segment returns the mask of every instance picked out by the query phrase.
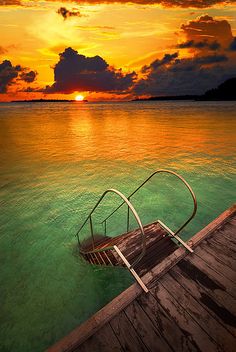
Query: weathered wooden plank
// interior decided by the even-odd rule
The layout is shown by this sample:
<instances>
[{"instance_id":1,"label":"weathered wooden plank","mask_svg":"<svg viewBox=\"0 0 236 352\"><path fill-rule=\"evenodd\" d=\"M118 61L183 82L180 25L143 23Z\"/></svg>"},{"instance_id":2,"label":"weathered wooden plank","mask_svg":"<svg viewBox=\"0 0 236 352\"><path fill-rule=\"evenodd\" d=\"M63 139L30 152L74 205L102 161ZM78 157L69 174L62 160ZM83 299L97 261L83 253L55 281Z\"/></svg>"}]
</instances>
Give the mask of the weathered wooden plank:
<instances>
[{"instance_id":1,"label":"weathered wooden plank","mask_svg":"<svg viewBox=\"0 0 236 352\"><path fill-rule=\"evenodd\" d=\"M235 256L236 254L236 248L225 241L224 236L222 233L221 236L217 236L217 235L220 231L218 230L214 232L214 236L210 237L212 238L207 239L207 241L209 240L212 244L220 246L220 250L224 251L226 253L230 252L231 253Z\"/></svg>"},{"instance_id":2,"label":"weathered wooden plank","mask_svg":"<svg viewBox=\"0 0 236 352\"><path fill-rule=\"evenodd\" d=\"M140 254L142 250L142 240L140 230L135 230L130 232L128 237L126 233L123 237L121 235L116 244L117 246L130 263L132 264L135 260ZM155 224L148 225L144 227L145 232L146 244L146 253L150 247L160 241L163 237L167 235L166 231L162 229L158 223L153 223ZM114 252L118 265L123 265L121 258Z\"/></svg>"},{"instance_id":3,"label":"weathered wooden plank","mask_svg":"<svg viewBox=\"0 0 236 352\"><path fill-rule=\"evenodd\" d=\"M140 255L141 251L142 251L142 247L140 242L136 243L136 245L131 247L130 246L129 242L127 242L121 247L124 249L120 249L121 246L118 246L118 247L126 258L131 262ZM152 247L160 243L161 243L162 237L158 237L154 240L156 241L149 242L146 247L146 254L149 252ZM123 246L125 245L126 247Z\"/></svg>"},{"instance_id":4,"label":"weathered wooden plank","mask_svg":"<svg viewBox=\"0 0 236 352\"><path fill-rule=\"evenodd\" d=\"M128 252L130 256L134 252L140 251L140 248L142 248L142 238L140 233L136 236L134 236L123 241L119 243L117 243L118 248L126 255ZM146 245L146 247L152 246L151 245L161 239L165 234L166 236L166 232L161 229L155 229L147 233L146 229L145 231Z\"/></svg>"},{"instance_id":5,"label":"weathered wooden plank","mask_svg":"<svg viewBox=\"0 0 236 352\"><path fill-rule=\"evenodd\" d=\"M132 241L138 237L141 239L141 233L139 228L134 230L133 230L123 234L116 237L117 242L116 243L117 245L120 244L128 239ZM152 233L160 231L162 231L162 230L158 222L153 222L153 223L145 225L143 228L145 233L147 236Z\"/></svg>"},{"instance_id":6,"label":"weathered wooden plank","mask_svg":"<svg viewBox=\"0 0 236 352\"><path fill-rule=\"evenodd\" d=\"M236 217L232 217L232 220L230 221L232 224L232 225L236 226Z\"/></svg>"},{"instance_id":7,"label":"weathered wooden plank","mask_svg":"<svg viewBox=\"0 0 236 352\"><path fill-rule=\"evenodd\" d=\"M226 236L228 240L232 242L236 245L236 235L235 230L236 226L236 222L234 218L235 217L231 217L228 222L221 227L220 231L224 233L224 236Z\"/></svg>"},{"instance_id":8,"label":"weathered wooden plank","mask_svg":"<svg viewBox=\"0 0 236 352\"><path fill-rule=\"evenodd\" d=\"M108 246L117 245L118 247L118 245L122 246L122 250L126 250L128 242L131 250L132 252L132 246L140 246L142 241L141 240L141 233L139 227L138 229L132 230L128 232L115 237L102 236L98 235L95 236L95 240L96 248L104 248ZM158 222L153 222L155 223L148 224L143 227L146 237L146 242L148 246L149 242L155 241L155 234L158 235L158 233L162 236L163 234L167 234L160 226ZM88 240L89 244L92 250L91 244L91 240ZM84 241L83 246L85 243ZM139 241L140 238L140 243Z\"/></svg>"},{"instance_id":9,"label":"weathered wooden plank","mask_svg":"<svg viewBox=\"0 0 236 352\"><path fill-rule=\"evenodd\" d=\"M148 315L156 329L157 329L163 338L167 341L174 351L189 352L189 351L194 352L199 352L198 348L193 341L187 331L180 328L176 322L169 314L168 310L165 310L153 296L151 293L145 294L140 295L137 299L138 302L147 315Z\"/></svg>"},{"instance_id":10,"label":"weathered wooden plank","mask_svg":"<svg viewBox=\"0 0 236 352\"><path fill-rule=\"evenodd\" d=\"M205 277L201 273L201 278L199 277L198 281L197 281L191 277L192 268L189 266L190 273L185 270L181 270L177 264L176 266L169 271L169 274L184 287L184 288L191 295L203 306L208 310L211 315L216 319L229 331L236 336L236 327L234 322L235 318L231 308L235 306L235 300L230 296L220 287L216 283ZM218 291L216 295L215 293L216 289Z\"/></svg>"},{"instance_id":11,"label":"weathered wooden plank","mask_svg":"<svg viewBox=\"0 0 236 352\"><path fill-rule=\"evenodd\" d=\"M235 274L233 276L236 274L235 272L236 270L236 263L235 256L232 256L232 254L228 252L227 254L217 248L208 244L210 243L206 241L204 243L200 243L202 244L195 250L195 254L201 256L201 252L204 252L209 255L214 257L219 263L229 268L231 273L232 270Z\"/></svg>"},{"instance_id":12,"label":"weathered wooden plank","mask_svg":"<svg viewBox=\"0 0 236 352\"><path fill-rule=\"evenodd\" d=\"M146 251L145 255L135 268L139 275L143 275L151 269L171 253L179 247L167 236L164 235L166 234L165 230L161 230L163 233L150 233L147 235L146 246ZM137 238L133 238L131 242L128 239L120 244L117 244L122 253L126 258L131 265L140 254L142 250L141 242L137 241ZM116 255L117 261L120 265L124 265L120 258Z\"/></svg>"},{"instance_id":13,"label":"weathered wooden plank","mask_svg":"<svg viewBox=\"0 0 236 352\"><path fill-rule=\"evenodd\" d=\"M142 341L124 312L122 311L114 318L110 321L110 324L124 351L131 352L148 352L148 350L144 343Z\"/></svg>"},{"instance_id":14,"label":"weathered wooden plank","mask_svg":"<svg viewBox=\"0 0 236 352\"><path fill-rule=\"evenodd\" d=\"M213 269L225 276L227 278L234 283L235 281L236 283L236 272L233 270L228 266L217 258L217 254L211 254L211 253L200 246L195 250L195 252L194 253L196 257L201 258L202 261L204 261Z\"/></svg>"},{"instance_id":15,"label":"weathered wooden plank","mask_svg":"<svg viewBox=\"0 0 236 352\"><path fill-rule=\"evenodd\" d=\"M186 262L190 262L208 277L213 281L217 283L220 286L224 287L225 291L229 293L232 297L236 298L236 283L234 283L226 277L221 273L214 269L207 263L196 256L190 256L190 255L186 258ZM198 280L198 277L196 276L195 280Z\"/></svg>"},{"instance_id":16,"label":"weathered wooden plank","mask_svg":"<svg viewBox=\"0 0 236 352\"><path fill-rule=\"evenodd\" d=\"M213 352L217 351L217 345L213 339L198 325L192 317L179 303L177 299L175 299L174 294L170 294L164 287L160 282L156 287L151 290L151 292L156 299L158 303L162 305L163 308L167 311L170 316L178 325L184 334L188 334L191 340L199 351L204 351Z\"/></svg>"},{"instance_id":17,"label":"weathered wooden plank","mask_svg":"<svg viewBox=\"0 0 236 352\"><path fill-rule=\"evenodd\" d=\"M110 240L109 242L112 244L119 244L119 243L124 241L128 238L135 238L138 234L141 238L140 229L138 228L136 229L128 231L130 232L123 233L115 237L110 237L109 236ZM143 226L145 233L147 230L147 233L156 227L158 224L157 222L153 222L153 223L148 224L144 226Z\"/></svg>"},{"instance_id":18,"label":"weathered wooden plank","mask_svg":"<svg viewBox=\"0 0 236 352\"><path fill-rule=\"evenodd\" d=\"M96 247L100 247L98 246L103 245L110 241L111 239L110 237L101 235L94 235L94 244ZM88 251L93 249L92 238L90 237L86 239L81 243L81 247L84 251Z\"/></svg>"},{"instance_id":19,"label":"weathered wooden plank","mask_svg":"<svg viewBox=\"0 0 236 352\"><path fill-rule=\"evenodd\" d=\"M214 231L218 228L223 226L225 222L227 222L236 212L236 204L233 205L233 206L225 211L221 214L215 219L200 231L191 238L187 243L194 248L195 247L204 239L208 236Z\"/></svg>"},{"instance_id":20,"label":"weathered wooden plank","mask_svg":"<svg viewBox=\"0 0 236 352\"><path fill-rule=\"evenodd\" d=\"M217 345L213 339L193 320L191 315L184 309L174 297L174 291L171 295L160 283L156 287L151 290L151 292L156 299L158 303L162 305L162 306L168 313L171 319L175 321L182 331L183 334L188 335L192 342L196 347L198 351L204 351L213 352L217 351ZM170 335L174 333L172 329L169 333Z\"/></svg>"},{"instance_id":21,"label":"weathered wooden plank","mask_svg":"<svg viewBox=\"0 0 236 352\"><path fill-rule=\"evenodd\" d=\"M164 241L158 245L153 246L147 250L146 254L142 260L137 264L136 269L139 274L139 275L143 275L147 272L153 268L167 257L177 249L178 249L178 246L169 239L167 240L166 238L166 241Z\"/></svg>"},{"instance_id":22,"label":"weathered wooden plank","mask_svg":"<svg viewBox=\"0 0 236 352\"><path fill-rule=\"evenodd\" d=\"M156 266L157 266L168 256L172 253L174 252L174 251L173 247L168 246L165 250L163 254L162 252L159 257L158 255L158 259L154 257L153 256L152 260L148 260L140 266L138 265L137 269L136 269L138 274L141 276L145 275L147 273L151 270Z\"/></svg>"},{"instance_id":23,"label":"weathered wooden plank","mask_svg":"<svg viewBox=\"0 0 236 352\"><path fill-rule=\"evenodd\" d=\"M150 351L161 352L172 352L172 350L165 340L163 338L160 333L145 312L136 300L128 306L125 310L126 315L132 323L136 331L142 340Z\"/></svg>"},{"instance_id":24,"label":"weathered wooden plank","mask_svg":"<svg viewBox=\"0 0 236 352\"><path fill-rule=\"evenodd\" d=\"M218 234L217 232L216 237L223 237L225 240L226 244L228 247L233 246L235 249L236 245L235 230L235 226L234 229L234 233L232 233L228 231L228 226L226 229L224 228L219 229Z\"/></svg>"},{"instance_id":25,"label":"weathered wooden plank","mask_svg":"<svg viewBox=\"0 0 236 352\"><path fill-rule=\"evenodd\" d=\"M206 306L200 304L201 301L196 300L181 284L177 279L168 273L161 279L161 283L169 293L174 295L175 298L185 311L188 312L192 319L194 319L201 327L216 343L219 349L223 351L231 352L235 352L235 347L236 339L224 328L222 324L212 316L207 308L206 310Z\"/></svg>"},{"instance_id":26,"label":"weathered wooden plank","mask_svg":"<svg viewBox=\"0 0 236 352\"><path fill-rule=\"evenodd\" d=\"M109 323L105 325L95 334L88 339L81 345L72 352L75 352L107 352L123 352L123 350L120 344Z\"/></svg>"},{"instance_id":27,"label":"weathered wooden plank","mask_svg":"<svg viewBox=\"0 0 236 352\"><path fill-rule=\"evenodd\" d=\"M155 286L156 282L171 268L183 258L188 254L185 249L186 248L181 247L176 250L161 262L142 277L143 282L151 288L151 287Z\"/></svg>"},{"instance_id":28,"label":"weathered wooden plank","mask_svg":"<svg viewBox=\"0 0 236 352\"><path fill-rule=\"evenodd\" d=\"M123 249L122 249L125 255L128 254L132 257L132 253L136 253L138 251L140 252L141 247L142 248L142 242L136 239L136 244L134 241L133 245L130 245L130 242L125 242L127 243L123 244ZM159 242L163 239L163 234L155 233L154 233L152 237L150 236L146 237L146 248L149 248ZM120 247L122 247L121 245Z\"/></svg>"},{"instance_id":29,"label":"weathered wooden plank","mask_svg":"<svg viewBox=\"0 0 236 352\"><path fill-rule=\"evenodd\" d=\"M236 270L236 253L231 250L231 248L226 247L228 246L223 246L218 243L219 242L213 241L213 238L204 241L204 249L212 253L215 252L220 261L221 261L234 270Z\"/></svg>"}]
</instances>

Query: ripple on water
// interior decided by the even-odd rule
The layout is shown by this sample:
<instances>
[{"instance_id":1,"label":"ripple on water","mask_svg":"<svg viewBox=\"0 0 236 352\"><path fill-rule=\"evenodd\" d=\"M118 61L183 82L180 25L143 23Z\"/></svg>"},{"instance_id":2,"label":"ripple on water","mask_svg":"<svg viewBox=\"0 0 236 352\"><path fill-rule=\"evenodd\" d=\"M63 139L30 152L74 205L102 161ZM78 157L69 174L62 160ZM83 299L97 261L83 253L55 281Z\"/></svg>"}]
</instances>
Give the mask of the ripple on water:
<instances>
[{"instance_id":1,"label":"ripple on water","mask_svg":"<svg viewBox=\"0 0 236 352\"><path fill-rule=\"evenodd\" d=\"M0 206L0 256L1 268L0 281L2 306L1 310L0 349L4 351L33 352L41 351L77 326L109 301L131 283L132 279L123 268L99 268L87 265L77 254L75 232L101 193L109 187L117 188L127 195L152 172L159 168L168 168L178 172L188 180L196 193L199 205L197 217L182 234L187 239L234 202L235 168L235 103L199 102L161 102L139 103L132 102L120 104L0 104ZM183 187L170 176L162 175L155 178L134 197L133 202L145 224L158 217L175 230L192 210L191 199ZM125 231L126 210L122 209L114 217L108 227L109 234ZM111 195L94 217L95 222L101 219L119 199ZM96 232L102 232L102 227L95 223ZM83 233L85 237L89 231L88 226ZM136 226L133 219L131 225Z\"/></svg>"}]
</instances>

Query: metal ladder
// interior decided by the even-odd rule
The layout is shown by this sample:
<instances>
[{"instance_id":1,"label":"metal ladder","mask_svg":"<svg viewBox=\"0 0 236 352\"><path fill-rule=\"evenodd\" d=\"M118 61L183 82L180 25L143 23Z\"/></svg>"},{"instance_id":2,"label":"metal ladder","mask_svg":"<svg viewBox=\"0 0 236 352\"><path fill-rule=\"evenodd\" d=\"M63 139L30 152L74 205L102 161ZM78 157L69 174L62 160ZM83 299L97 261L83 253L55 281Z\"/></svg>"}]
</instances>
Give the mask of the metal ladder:
<instances>
[{"instance_id":1,"label":"metal ladder","mask_svg":"<svg viewBox=\"0 0 236 352\"><path fill-rule=\"evenodd\" d=\"M180 179L190 192L193 200L193 210L190 216L178 230L174 232L160 220L157 221L160 225L163 228L167 231L169 235L177 240L179 244L185 247L188 251L193 252L192 248L178 236L179 232L194 218L197 210L197 203L195 195L192 189L185 179L174 171L163 169L159 169L153 173L143 182L127 197L126 197L119 191L115 189L108 189L103 193L75 235L77 238L80 252L90 263L95 264L114 265L111 257L113 249L121 259L124 264L135 278L145 292L149 291L139 276L134 269L134 268L144 256L146 252L146 240L143 225L137 212L130 201L131 197L135 194L152 178L156 175L162 173L166 173L171 174ZM108 193L113 193L119 196L123 201L100 223L104 224L104 234L106 237L107 231L107 222L117 210L126 204L128 206L127 219L127 232L129 231L130 223L130 211L132 212L140 230L141 236L141 251L138 257L130 264L115 243L115 238L110 238L110 242L102 244L97 244L94 238L93 224L92 215ZM79 236L80 232L89 220L90 232L92 243L92 248L83 249Z\"/></svg>"}]
</instances>

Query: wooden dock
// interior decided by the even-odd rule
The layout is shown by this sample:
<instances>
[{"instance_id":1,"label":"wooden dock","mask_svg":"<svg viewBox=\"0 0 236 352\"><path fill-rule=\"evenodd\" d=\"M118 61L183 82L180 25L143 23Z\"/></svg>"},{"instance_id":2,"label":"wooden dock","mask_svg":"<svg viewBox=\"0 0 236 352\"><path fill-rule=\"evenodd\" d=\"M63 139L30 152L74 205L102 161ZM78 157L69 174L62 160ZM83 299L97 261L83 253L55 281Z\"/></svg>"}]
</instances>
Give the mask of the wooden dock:
<instances>
[{"instance_id":1,"label":"wooden dock","mask_svg":"<svg viewBox=\"0 0 236 352\"><path fill-rule=\"evenodd\" d=\"M190 253L182 247L174 250L162 261L144 275L142 279L150 291L146 294L136 282L83 324L46 351L51 352L100 352L127 351L134 352L145 351L149 352L190 351L202 351L207 352L224 351L231 352L236 351L236 236L236 205L226 211L188 241L188 245L192 247L195 253Z\"/></svg>"},{"instance_id":2,"label":"wooden dock","mask_svg":"<svg viewBox=\"0 0 236 352\"><path fill-rule=\"evenodd\" d=\"M137 258L138 258L142 250L142 243L140 235L140 229L136 229L120 235L114 238L101 236L95 243L97 250L105 249L106 247L113 248L105 252L98 252L82 255L90 263L98 265L126 266L114 249L114 245L118 247L130 264ZM178 247L178 246L169 235L166 229L162 228L160 224L156 221L143 227L145 232L146 244L146 248L145 255L135 267L137 274L141 276L145 274L162 261L169 255L175 251Z\"/></svg>"}]
</instances>

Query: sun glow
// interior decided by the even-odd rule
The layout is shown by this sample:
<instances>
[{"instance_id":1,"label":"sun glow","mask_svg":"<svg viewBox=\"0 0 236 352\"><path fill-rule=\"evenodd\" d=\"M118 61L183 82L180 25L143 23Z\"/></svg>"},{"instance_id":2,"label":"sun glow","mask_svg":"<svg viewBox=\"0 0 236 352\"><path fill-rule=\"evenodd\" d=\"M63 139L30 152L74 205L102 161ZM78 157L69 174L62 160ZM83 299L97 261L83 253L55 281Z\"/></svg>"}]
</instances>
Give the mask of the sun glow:
<instances>
[{"instance_id":1,"label":"sun glow","mask_svg":"<svg viewBox=\"0 0 236 352\"><path fill-rule=\"evenodd\" d=\"M75 98L76 101L83 101L84 100L84 96L82 95L77 95Z\"/></svg>"}]
</instances>

